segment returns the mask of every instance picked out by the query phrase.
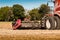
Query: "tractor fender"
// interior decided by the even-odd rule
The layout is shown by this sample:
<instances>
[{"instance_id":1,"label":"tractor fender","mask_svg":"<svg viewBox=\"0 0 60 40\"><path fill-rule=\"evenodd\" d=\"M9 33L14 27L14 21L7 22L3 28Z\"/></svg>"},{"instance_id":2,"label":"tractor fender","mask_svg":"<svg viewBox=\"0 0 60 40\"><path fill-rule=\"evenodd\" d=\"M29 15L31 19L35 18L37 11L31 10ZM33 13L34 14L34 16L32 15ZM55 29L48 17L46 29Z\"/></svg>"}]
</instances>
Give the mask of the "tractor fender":
<instances>
[{"instance_id":1,"label":"tractor fender","mask_svg":"<svg viewBox=\"0 0 60 40\"><path fill-rule=\"evenodd\" d=\"M56 14L58 13L54 14L54 16L56 16L60 18L60 14Z\"/></svg>"}]
</instances>

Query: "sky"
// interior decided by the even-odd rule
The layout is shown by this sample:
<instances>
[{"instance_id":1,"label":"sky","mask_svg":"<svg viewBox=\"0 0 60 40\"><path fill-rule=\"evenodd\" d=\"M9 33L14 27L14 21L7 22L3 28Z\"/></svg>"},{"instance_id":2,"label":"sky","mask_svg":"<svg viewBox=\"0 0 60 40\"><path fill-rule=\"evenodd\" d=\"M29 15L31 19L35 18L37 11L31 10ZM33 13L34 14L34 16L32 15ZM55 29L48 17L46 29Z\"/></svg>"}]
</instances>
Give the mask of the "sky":
<instances>
[{"instance_id":1,"label":"sky","mask_svg":"<svg viewBox=\"0 0 60 40\"><path fill-rule=\"evenodd\" d=\"M38 8L41 4L45 4L50 0L0 0L0 7L9 6L13 6L14 4L18 4L22 5L25 9L30 10L34 8ZM53 6L53 4L52 3L48 4Z\"/></svg>"}]
</instances>

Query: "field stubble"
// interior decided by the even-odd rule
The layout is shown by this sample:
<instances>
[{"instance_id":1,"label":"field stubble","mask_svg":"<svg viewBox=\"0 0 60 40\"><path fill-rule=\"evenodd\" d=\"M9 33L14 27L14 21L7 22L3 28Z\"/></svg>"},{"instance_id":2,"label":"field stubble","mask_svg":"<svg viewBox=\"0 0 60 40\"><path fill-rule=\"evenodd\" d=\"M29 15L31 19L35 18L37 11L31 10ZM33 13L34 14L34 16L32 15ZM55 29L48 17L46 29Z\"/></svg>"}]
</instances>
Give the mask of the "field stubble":
<instances>
[{"instance_id":1,"label":"field stubble","mask_svg":"<svg viewBox=\"0 0 60 40\"><path fill-rule=\"evenodd\" d=\"M0 22L0 40L60 40L60 30L12 30L11 22Z\"/></svg>"},{"instance_id":2,"label":"field stubble","mask_svg":"<svg viewBox=\"0 0 60 40\"><path fill-rule=\"evenodd\" d=\"M12 30L0 29L0 40L60 40L60 30Z\"/></svg>"}]
</instances>

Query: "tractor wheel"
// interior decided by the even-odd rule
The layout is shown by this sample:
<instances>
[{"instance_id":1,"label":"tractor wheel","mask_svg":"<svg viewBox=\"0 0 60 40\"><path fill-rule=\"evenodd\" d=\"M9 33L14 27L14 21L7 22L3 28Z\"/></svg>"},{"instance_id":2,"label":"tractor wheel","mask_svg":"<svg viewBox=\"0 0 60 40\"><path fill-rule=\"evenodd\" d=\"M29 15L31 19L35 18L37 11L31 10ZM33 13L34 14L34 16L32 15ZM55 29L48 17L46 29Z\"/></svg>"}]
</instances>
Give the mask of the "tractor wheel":
<instances>
[{"instance_id":1,"label":"tractor wheel","mask_svg":"<svg viewBox=\"0 0 60 40\"><path fill-rule=\"evenodd\" d=\"M48 16L50 17L45 17L43 23L42 24L44 25L41 25L45 27L43 28L50 29L51 30L52 28L52 30L55 29L55 24L54 17Z\"/></svg>"},{"instance_id":2,"label":"tractor wheel","mask_svg":"<svg viewBox=\"0 0 60 40\"><path fill-rule=\"evenodd\" d=\"M56 29L60 29L60 21L59 17L56 16L54 17L55 21L55 25Z\"/></svg>"}]
</instances>

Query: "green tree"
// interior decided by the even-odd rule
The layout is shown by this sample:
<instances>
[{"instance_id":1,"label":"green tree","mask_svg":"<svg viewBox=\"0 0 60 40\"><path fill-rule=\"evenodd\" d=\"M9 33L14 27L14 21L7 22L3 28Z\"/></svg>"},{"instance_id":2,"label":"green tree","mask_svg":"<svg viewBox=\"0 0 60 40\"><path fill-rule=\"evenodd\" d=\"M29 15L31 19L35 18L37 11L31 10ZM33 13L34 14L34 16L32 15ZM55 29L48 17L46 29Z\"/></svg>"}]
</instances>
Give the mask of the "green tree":
<instances>
[{"instance_id":1,"label":"green tree","mask_svg":"<svg viewBox=\"0 0 60 40\"><path fill-rule=\"evenodd\" d=\"M40 14L38 13L38 9L32 9L29 13L30 17L31 15L31 20L39 20L40 18Z\"/></svg>"},{"instance_id":2,"label":"green tree","mask_svg":"<svg viewBox=\"0 0 60 40\"><path fill-rule=\"evenodd\" d=\"M44 4L42 4L39 9L39 14L40 12L41 16L45 16L44 15L49 13L50 11L50 7L48 5Z\"/></svg>"},{"instance_id":3,"label":"green tree","mask_svg":"<svg viewBox=\"0 0 60 40\"><path fill-rule=\"evenodd\" d=\"M0 10L0 21L9 21L12 14L12 12L11 7L5 6L7 7L1 7Z\"/></svg>"},{"instance_id":4,"label":"green tree","mask_svg":"<svg viewBox=\"0 0 60 40\"><path fill-rule=\"evenodd\" d=\"M19 18L24 19L25 15L24 14L25 11L23 6L18 4L14 4L16 5L13 5L13 11L14 17L15 19Z\"/></svg>"}]
</instances>

